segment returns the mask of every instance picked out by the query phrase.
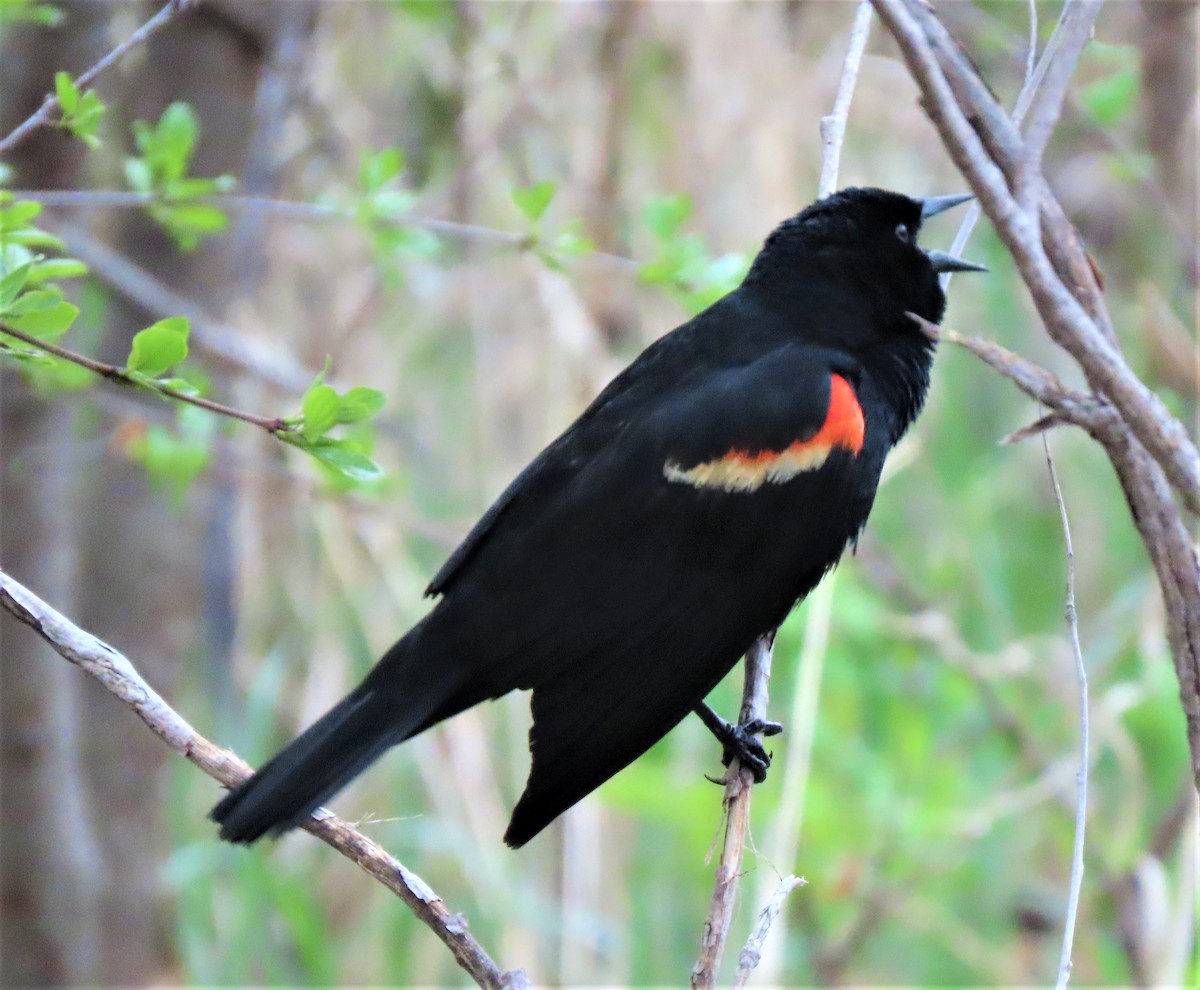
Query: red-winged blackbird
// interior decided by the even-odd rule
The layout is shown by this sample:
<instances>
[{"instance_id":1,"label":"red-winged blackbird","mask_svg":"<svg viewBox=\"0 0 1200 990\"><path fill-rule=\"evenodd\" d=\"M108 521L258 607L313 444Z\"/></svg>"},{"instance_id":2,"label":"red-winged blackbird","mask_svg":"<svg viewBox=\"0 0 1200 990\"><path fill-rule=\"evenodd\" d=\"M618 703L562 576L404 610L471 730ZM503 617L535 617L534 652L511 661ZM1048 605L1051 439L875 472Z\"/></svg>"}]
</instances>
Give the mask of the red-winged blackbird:
<instances>
[{"instance_id":1,"label":"red-winged blackbird","mask_svg":"<svg viewBox=\"0 0 1200 990\"><path fill-rule=\"evenodd\" d=\"M703 700L759 636L775 628L857 538L870 512L885 457L917 416L925 397L934 347L905 311L937 323L946 305L937 274L979 267L915 243L923 220L970 197L958 196L919 200L876 189L849 189L819 201L774 229L739 288L646 349L503 493L434 577L426 593L442 597L433 610L386 653L360 685L214 808L222 839L243 843L294 827L390 747L475 704L519 688L532 689L531 772L506 833L507 844L520 847L564 811L646 751L694 709L730 748L747 741L703 706ZM751 745L749 758L765 771L765 753Z\"/></svg>"}]
</instances>

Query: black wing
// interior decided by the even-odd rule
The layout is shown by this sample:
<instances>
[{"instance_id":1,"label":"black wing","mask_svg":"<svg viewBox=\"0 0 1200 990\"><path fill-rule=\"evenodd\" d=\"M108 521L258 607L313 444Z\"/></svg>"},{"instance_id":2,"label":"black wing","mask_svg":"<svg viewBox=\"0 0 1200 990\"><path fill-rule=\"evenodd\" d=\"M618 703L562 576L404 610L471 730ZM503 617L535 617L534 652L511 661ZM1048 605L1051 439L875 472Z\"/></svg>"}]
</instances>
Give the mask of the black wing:
<instances>
[{"instance_id":1,"label":"black wing","mask_svg":"<svg viewBox=\"0 0 1200 990\"><path fill-rule=\"evenodd\" d=\"M532 772L505 839L521 844L658 740L716 685L758 634L773 626L834 561L861 523L866 508L847 513L841 491L853 495L856 460L864 438L863 417L851 383L855 372L832 353L788 345L746 364L690 376L682 384L654 381L655 391L628 389L556 442L518 479L467 542L444 602L463 651L479 655L492 694L533 687Z\"/></svg>"}]
</instances>

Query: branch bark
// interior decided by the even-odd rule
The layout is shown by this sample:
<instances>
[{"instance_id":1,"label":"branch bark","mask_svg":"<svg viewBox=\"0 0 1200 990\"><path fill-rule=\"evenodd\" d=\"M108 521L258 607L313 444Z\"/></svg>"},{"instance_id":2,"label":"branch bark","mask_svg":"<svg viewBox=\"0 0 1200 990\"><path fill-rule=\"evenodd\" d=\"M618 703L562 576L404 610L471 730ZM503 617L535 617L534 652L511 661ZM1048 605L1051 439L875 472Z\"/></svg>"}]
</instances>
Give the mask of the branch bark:
<instances>
[{"instance_id":1,"label":"branch bark","mask_svg":"<svg viewBox=\"0 0 1200 990\"><path fill-rule=\"evenodd\" d=\"M222 784L232 787L246 780L252 773L250 766L229 750L222 749L201 735L150 686L126 657L70 621L6 573L0 570L0 605L19 620L34 629L55 651L96 679L103 687L129 707L164 743ZM468 931L465 916L453 912L423 880L370 839L326 810L302 827L359 865L363 870L398 896L421 921L432 929L476 983L489 990L519 990L530 985L523 970L502 971Z\"/></svg>"},{"instance_id":2,"label":"branch bark","mask_svg":"<svg viewBox=\"0 0 1200 990\"><path fill-rule=\"evenodd\" d=\"M1031 394L1037 393L1062 418L1080 424L1101 444L1114 467L1159 582L1166 611L1168 639L1178 679L1196 785L1200 788L1200 566L1189 534L1173 498L1177 494L1191 512L1200 512L1200 458L1184 427L1149 388L1133 374L1120 350L1082 242L1036 166L1044 131L1055 119L1072 63L1100 8L1098 0L1068 0L1063 16L1063 38L1058 51L1068 53L1062 68L1047 67L1048 90L1033 108L1034 143L1028 144L929 5L919 0L871 0L897 44L922 94L922 102L946 146L1012 255L1050 337L1076 360L1093 392L1090 396L1067 392L1000 347L956 338ZM1037 188L1036 209L1031 192L1022 198L1017 190Z\"/></svg>"},{"instance_id":3,"label":"branch bark","mask_svg":"<svg viewBox=\"0 0 1200 990\"><path fill-rule=\"evenodd\" d=\"M707 990L714 986L734 909L741 873L741 867L749 826L753 774L735 758L727 769L723 799L725 829L713 894L703 928L700 953L692 971L690 984L693 990ZM745 682L739 722L743 726L766 719L773 640L773 633L756 640L745 659Z\"/></svg>"}]
</instances>

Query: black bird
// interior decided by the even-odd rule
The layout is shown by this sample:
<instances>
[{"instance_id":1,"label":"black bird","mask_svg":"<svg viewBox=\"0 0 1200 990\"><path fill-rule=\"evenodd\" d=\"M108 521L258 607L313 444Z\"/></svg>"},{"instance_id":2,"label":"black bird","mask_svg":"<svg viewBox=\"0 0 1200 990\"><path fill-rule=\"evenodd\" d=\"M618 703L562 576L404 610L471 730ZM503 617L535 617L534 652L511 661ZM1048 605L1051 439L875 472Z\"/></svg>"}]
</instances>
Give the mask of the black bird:
<instances>
[{"instance_id":1,"label":"black bird","mask_svg":"<svg viewBox=\"0 0 1200 990\"><path fill-rule=\"evenodd\" d=\"M774 629L856 540L870 512L885 457L918 415L926 394L934 345L905 312L939 322L946 304L937 273L981 268L916 244L922 221L971 197L916 199L877 189L849 189L820 200L773 230L739 288L647 348L512 482L434 577L426 593L442 597L430 614L391 647L358 687L212 810L223 839L244 843L294 827L389 748L480 702L517 689L532 689L531 771L504 838L519 848L566 810L644 752L695 709L730 747L740 741L702 702L760 635Z\"/></svg>"}]
</instances>

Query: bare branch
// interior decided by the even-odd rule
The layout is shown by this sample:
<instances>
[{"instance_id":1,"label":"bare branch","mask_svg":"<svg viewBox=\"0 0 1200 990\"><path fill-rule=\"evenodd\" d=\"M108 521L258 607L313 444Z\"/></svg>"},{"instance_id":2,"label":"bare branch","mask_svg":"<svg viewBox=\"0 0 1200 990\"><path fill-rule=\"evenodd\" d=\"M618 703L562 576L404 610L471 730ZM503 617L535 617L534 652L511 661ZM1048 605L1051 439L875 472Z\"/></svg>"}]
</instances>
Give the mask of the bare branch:
<instances>
[{"instance_id":1,"label":"bare branch","mask_svg":"<svg viewBox=\"0 0 1200 990\"><path fill-rule=\"evenodd\" d=\"M760 963L762 947L772 924L782 908L786 898L796 887L808 883L804 878L788 875L780 881L772 897L760 914L757 923L739 955L739 964L733 985L736 989L746 986L750 973Z\"/></svg>"},{"instance_id":2,"label":"bare branch","mask_svg":"<svg viewBox=\"0 0 1200 990\"><path fill-rule=\"evenodd\" d=\"M1089 764L1089 709L1087 673L1080 642L1075 596L1074 554L1068 515L1047 437L1043 432L1042 437L1047 466L1063 530L1066 560L1066 600L1065 615L1068 626L1079 688L1080 748L1080 764L1077 774L1077 796L1074 843L1067 910L1056 986L1057 990L1065 990L1072 968L1071 956L1084 869L1084 851L1087 810L1087 791Z\"/></svg>"},{"instance_id":3,"label":"bare branch","mask_svg":"<svg viewBox=\"0 0 1200 990\"><path fill-rule=\"evenodd\" d=\"M74 80L75 87L81 91L87 87L105 70L114 64L134 48L144 43L181 13L197 4L200 0L169 0L159 11L126 39ZM0 141L0 155L7 153L36 129L51 124L51 115L60 105L56 94L49 93L38 109Z\"/></svg>"},{"instance_id":4,"label":"bare branch","mask_svg":"<svg viewBox=\"0 0 1200 990\"><path fill-rule=\"evenodd\" d=\"M233 752L220 748L201 735L147 683L125 656L74 624L4 572L0 570L0 605L43 637L57 653L98 680L104 688L124 702L168 746L224 785L234 787L250 777L253 770ZM447 945L458 963L481 987L510 990L530 986L523 970L503 972L467 930L466 918L452 911L423 880L370 839L328 812L303 827L352 861L394 893Z\"/></svg>"},{"instance_id":5,"label":"bare branch","mask_svg":"<svg viewBox=\"0 0 1200 990\"><path fill-rule=\"evenodd\" d=\"M1073 75L1084 46L1090 37L1103 0L1082 0L1064 7L1060 22L1061 40L1057 51L1049 64L1044 83L1038 89L1031 105L1029 121L1024 133L1024 150L1016 170L1015 183L1017 196L1025 212L1032 217L1038 215L1041 192L1041 170L1043 154L1060 116L1068 85Z\"/></svg>"},{"instance_id":6,"label":"bare branch","mask_svg":"<svg viewBox=\"0 0 1200 990\"><path fill-rule=\"evenodd\" d=\"M928 4L918 0L871 0L885 25L895 38L923 95L923 103L952 157L966 177L1012 255L1051 338L1074 357L1094 391L1090 408L1078 405L1078 394L1066 394L1042 377L1026 374L1032 366L1015 362L996 346L956 339L1008 374L1031 394L1041 394L1056 414L1084 426L1103 446L1113 464L1158 578L1166 611L1168 638L1179 682L1195 781L1200 787L1200 568L1193 544L1174 502L1172 488L1192 512L1200 512L1200 456L1182 424L1171 416L1161 400L1134 375L1120 352L1094 272L1079 237L1040 175L1029 179L1040 184L1040 224L1020 207L1010 191L1025 149L1019 132ZM1081 17L1094 8L1095 0L1067 0L1062 25L1078 6Z\"/></svg>"},{"instance_id":7,"label":"bare branch","mask_svg":"<svg viewBox=\"0 0 1200 990\"><path fill-rule=\"evenodd\" d=\"M934 325L917 314L908 313L909 318L918 324L932 339L944 341L968 350L1001 374L1013 381L1028 396L1049 407L1062 419L1093 431L1117 422L1116 412L1104 401L1086 393L1068 389L1054 373L1015 353L989 340L962 334L952 330ZM1009 441L1023 438L1015 435Z\"/></svg>"},{"instance_id":8,"label":"bare branch","mask_svg":"<svg viewBox=\"0 0 1200 990\"><path fill-rule=\"evenodd\" d=\"M1119 350L1059 276L1043 247L1039 224L1023 212L1009 190L1008 180L1020 156L1019 136L1008 168L1002 172L975 130L986 122L966 116L938 63L927 36L909 11L922 11L926 19L933 16L918 0L871 0L895 38L924 94L926 109L941 134L947 148L972 187L1017 264L1050 336L1077 360L1093 388L1113 402L1145 448L1159 461L1171 482L1193 512L1200 514L1200 455L1180 422L1172 417L1159 397L1134 375ZM1012 129L1008 116L991 101L995 113ZM1057 230L1059 240L1068 236L1066 231Z\"/></svg>"},{"instance_id":9,"label":"bare branch","mask_svg":"<svg viewBox=\"0 0 1200 990\"><path fill-rule=\"evenodd\" d=\"M860 0L851 31L849 43L832 111L820 121L820 131L823 147L822 168L818 189L818 198L823 198L836 192L841 155L850 107L862 59L868 39L872 12L869 0Z\"/></svg>"},{"instance_id":10,"label":"bare branch","mask_svg":"<svg viewBox=\"0 0 1200 990\"><path fill-rule=\"evenodd\" d=\"M703 929L700 954L692 970L690 985L695 990L705 990L714 986L732 917L741 873L741 866L748 832L752 789L754 781L751 771L740 766L739 760L735 758L730 763L726 773L723 803L725 814L724 838L712 897ZM766 720L773 634L757 639L745 658L745 682L739 724L745 726Z\"/></svg>"}]
</instances>

